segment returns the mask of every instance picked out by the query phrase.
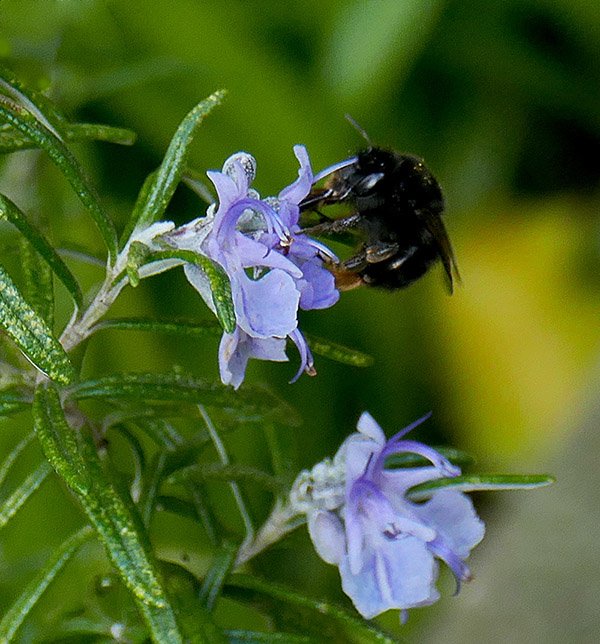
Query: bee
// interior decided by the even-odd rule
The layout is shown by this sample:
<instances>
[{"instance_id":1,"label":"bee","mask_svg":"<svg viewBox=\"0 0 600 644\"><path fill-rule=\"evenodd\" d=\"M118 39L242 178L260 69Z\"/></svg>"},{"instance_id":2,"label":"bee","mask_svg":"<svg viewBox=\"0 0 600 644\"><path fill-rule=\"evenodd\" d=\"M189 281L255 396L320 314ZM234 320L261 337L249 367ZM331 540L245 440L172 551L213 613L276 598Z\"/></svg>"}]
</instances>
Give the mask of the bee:
<instances>
[{"instance_id":1,"label":"bee","mask_svg":"<svg viewBox=\"0 0 600 644\"><path fill-rule=\"evenodd\" d=\"M423 276L435 262L442 260L451 293L454 279L460 278L453 250L441 216L444 210L444 199L438 182L420 158L388 149L374 146L362 128L347 116L350 121L366 139L370 146L350 159L341 162L317 175L314 182L329 176L324 188L314 188L300 204L301 212L315 211L326 221L303 230L306 234L317 235L357 231L363 239L351 257L340 263L330 267L336 278L336 285L341 290L348 290L363 285L382 287L393 290L405 288ZM346 203L352 206L353 214L337 219L329 219L321 213L321 209L330 205Z\"/></svg>"}]
</instances>

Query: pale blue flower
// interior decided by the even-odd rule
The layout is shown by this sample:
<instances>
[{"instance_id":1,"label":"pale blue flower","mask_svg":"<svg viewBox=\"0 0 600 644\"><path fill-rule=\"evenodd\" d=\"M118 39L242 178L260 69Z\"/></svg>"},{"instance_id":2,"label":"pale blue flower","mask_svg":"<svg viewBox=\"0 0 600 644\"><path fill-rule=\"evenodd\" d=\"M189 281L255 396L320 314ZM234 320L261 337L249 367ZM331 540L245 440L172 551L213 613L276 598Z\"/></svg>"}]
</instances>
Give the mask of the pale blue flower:
<instances>
[{"instance_id":1,"label":"pale blue flower","mask_svg":"<svg viewBox=\"0 0 600 644\"><path fill-rule=\"evenodd\" d=\"M295 379L304 371L314 376L313 359L306 341L298 328L297 309L317 309L331 307L339 298L333 276L324 266L324 259L337 260L326 247L303 234L299 226L299 202L310 192L313 177L308 154L304 146L295 146L294 151L300 163L299 178L276 197L263 199L249 187L255 172L255 160L246 153L237 153L226 161L221 172L212 171L207 173L217 191L218 204L210 207L206 217L194 221L172 232L168 241L175 246L204 254L222 267L230 280L237 326L233 333L223 335L219 350L219 367L222 381L237 388L243 381L249 358L277 361L287 361L285 350L286 337L295 343L300 353L301 365ZM207 279L201 268L195 265L185 265L185 274L214 312L214 306Z\"/></svg>"},{"instance_id":2,"label":"pale blue flower","mask_svg":"<svg viewBox=\"0 0 600 644\"><path fill-rule=\"evenodd\" d=\"M408 499L407 492L413 486L431 480L458 476L461 471L436 451L419 442L404 439L404 435L425 419L421 419L386 442L382 429L366 411L357 423L358 430L345 441L333 460L324 463L304 477L300 489L296 485L297 507L307 514L309 532L318 554L326 561L339 567L343 590L349 595L357 609L366 618L372 618L389 609L405 609L431 604L440 597L435 586L438 574L438 560L444 561L453 572L459 584L471 577L464 562L473 547L480 542L484 534L484 525L477 515L469 498L463 493L448 489L435 490L426 502L416 503ZM386 457L404 453L418 454L431 462L429 466L388 469L384 468ZM330 481L344 479L344 493L340 494L340 485Z\"/></svg>"}]
</instances>

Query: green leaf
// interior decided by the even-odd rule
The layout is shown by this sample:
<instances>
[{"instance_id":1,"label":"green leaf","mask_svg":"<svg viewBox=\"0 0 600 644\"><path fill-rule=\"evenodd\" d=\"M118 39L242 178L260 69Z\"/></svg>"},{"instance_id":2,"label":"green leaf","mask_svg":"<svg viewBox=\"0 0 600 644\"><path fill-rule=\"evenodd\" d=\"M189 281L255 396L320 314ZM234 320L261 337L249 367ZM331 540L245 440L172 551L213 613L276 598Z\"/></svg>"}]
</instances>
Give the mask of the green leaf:
<instances>
[{"instance_id":1,"label":"green leaf","mask_svg":"<svg viewBox=\"0 0 600 644\"><path fill-rule=\"evenodd\" d=\"M82 544L93 534L90 526L85 526L71 536L55 551L50 559L37 573L34 579L30 582L22 593L3 616L0 622L0 642L10 642L27 617L32 608L49 585Z\"/></svg>"},{"instance_id":2,"label":"green leaf","mask_svg":"<svg viewBox=\"0 0 600 644\"><path fill-rule=\"evenodd\" d=\"M123 145L132 145L135 141L136 135L132 130L104 125L95 124L73 123L65 123L60 126L60 133L64 140L71 142L100 141ZM0 132L0 153L8 153L22 150L35 149L39 148L38 144L18 131Z\"/></svg>"},{"instance_id":3,"label":"green leaf","mask_svg":"<svg viewBox=\"0 0 600 644\"><path fill-rule=\"evenodd\" d=\"M201 268L209 281L217 318L227 333L232 333L236 327L236 320L229 279L221 267L207 257L189 250L172 249L154 252L147 256L148 262L169 259L179 259L187 263L193 264Z\"/></svg>"},{"instance_id":4,"label":"green leaf","mask_svg":"<svg viewBox=\"0 0 600 644\"><path fill-rule=\"evenodd\" d=\"M144 475L146 468L146 458L143 446L134 433L129 430L125 425L115 425L113 431L122 435L131 453L134 468L133 479L129 483L129 477L121 473L112 475L114 479L118 478L122 488L126 494L123 495L126 501L130 498L138 499L142 491ZM111 443L112 436L106 438Z\"/></svg>"},{"instance_id":5,"label":"green leaf","mask_svg":"<svg viewBox=\"0 0 600 644\"><path fill-rule=\"evenodd\" d=\"M261 470L242 465L234 464L224 464L223 463L205 463L192 465L179 469L168 477L169 483L174 484L182 483L190 480L199 482L203 482L208 480L241 481L251 482L261 486L275 493L280 493L285 489L283 483L273 476Z\"/></svg>"},{"instance_id":6,"label":"green leaf","mask_svg":"<svg viewBox=\"0 0 600 644\"><path fill-rule=\"evenodd\" d=\"M147 540L138 534L135 520L104 472L91 438L86 435L78 435L68 424L62 410L57 390L52 386L38 388L35 396L33 409L36 431L48 460L76 495L82 507L92 524L126 587L132 592L138 608L151 632L155 642L159 644L182 644L182 638L175 620L175 615L155 570L151 554L144 545Z\"/></svg>"},{"instance_id":7,"label":"green leaf","mask_svg":"<svg viewBox=\"0 0 600 644\"><path fill-rule=\"evenodd\" d=\"M115 230L112 222L104 212L97 197L85 178L81 169L76 159L60 139L49 129L23 108L12 109L0 101L0 118L11 124L17 130L29 138L48 154L53 163L59 168L93 218L99 230L108 249L109 255L114 259L117 254L117 239Z\"/></svg>"},{"instance_id":8,"label":"green leaf","mask_svg":"<svg viewBox=\"0 0 600 644\"><path fill-rule=\"evenodd\" d=\"M234 630L225 632L230 644L316 644L320 641L307 636L284 633L268 633L245 631Z\"/></svg>"},{"instance_id":9,"label":"green leaf","mask_svg":"<svg viewBox=\"0 0 600 644\"><path fill-rule=\"evenodd\" d=\"M385 468L391 469L421 467L426 467L431 465L432 462L420 455L407 452L392 454L385 459ZM473 464L474 460L473 457L465 452L458 449L444 446L434 447L432 448L453 464L461 466Z\"/></svg>"},{"instance_id":10,"label":"green leaf","mask_svg":"<svg viewBox=\"0 0 600 644\"><path fill-rule=\"evenodd\" d=\"M170 143L164 158L158 169L146 183L142 189L143 199L136 206L124 233L123 239L127 240L136 228L144 228L161 218L180 181L186 165L190 147L197 129L205 117L218 105L223 101L226 91L219 90L195 106L186 116L178 128Z\"/></svg>"},{"instance_id":11,"label":"green leaf","mask_svg":"<svg viewBox=\"0 0 600 644\"><path fill-rule=\"evenodd\" d=\"M23 150L37 149L38 147L33 141L19 132L9 131L0 133L0 153L10 153Z\"/></svg>"},{"instance_id":12,"label":"green leaf","mask_svg":"<svg viewBox=\"0 0 600 644\"><path fill-rule=\"evenodd\" d=\"M34 433L31 433L14 447L4 460L0 466L0 488L1 488L12 465L18 457L26 448L31 442L34 437Z\"/></svg>"},{"instance_id":13,"label":"green leaf","mask_svg":"<svg viewBox=\"0 0 600 644\"><path fill-rule=\"evenodd\" d=\"M213 609L216 600L221 593L224 582L234 565L238 549L238 545L232 542L225 542L218 551L206 576L199 594L200 601L209 611Z\"/></svg>"},{"instance_id":14,"label":"green leaf","mask_svg":"<svg viewBox=\"0 0 600 644\"><path fill-rule=\"evenodd\" d=\"M42 119L47 121L49 125L60 130L62 125L68 122L66 117L52 101L42 93L32 89L23 84L11 70L5 67L0 67L0 84L6 92L11 95L26 108L34 111Z\"/></svg>"},{"instance_id":15,"label":"green leaf","mask_svg":"<svg viewBox=\"0 0 600 644\"><path fill-rule=\"evenodd\" d=\"M179 320L169 321L157 320L146 318L114 318L101 321L94 326L92 330L94 332L106 329L113 329L127 331L134 331L151 332L191 337L193 338L216 337L220 337L223 329L215 319L192 321Z\"/></svg>"},{"instance_id":16,"label":"green leaf","mask_svg":"<svg viewBox=\"0 0 600 644\"><path fill-rule=\"evenodd\" d=\"M86 141L90 140L106 142L129 146L134 144L136 139L136 133L129 129L121 128L99 124L75 123L67 123L62 126L61 130L67 140L72 141Z\"/></svg>"},{"instance_id":17,"label":"green leaf","mask_svg":"<svg viewBox=\"0 0 600 644\"><path fill-rule=\"evenodd\" d=\"M276 622L289 620L300 627L304 633L309 633L332 643L340 643L353 642L357 644L398 644L395 640L380 630L376 626L345 610L332 604L308 597L267 581L246 575L235 574L231 576L224 588L224 594L235 600L250 604L274 618Z\"/></svg>"},{"instance_id":18,"label":"green leaf","mask_svg":"<svg viewBox=\"0 0 600 644\"><path fill-rule=\"evenodd\" d=\"M45 323L25 300L18 289L4 269L0 265L0 325L30 361L43 373L53 380L62 384L68 384L75 378L75 372L62 346Z\"/></svg>"},{"instance_id":19,"label":"green leaf","mask_svg":"<svg viewBox=\"0 0 600 644\"><path fill-rule=\"evenodd\" d=\"M25 503L29 498L38 488L52 470L48 463L41 464L31 473L27 477L0 505L0 528L4 527L8 522Z\"/></svg>"},{"instance_id":20,"label":"green leaf","mask_svg":"<svg viewBox=\"0 0 600 644\"><path fill-rule=\"evenodd\" d=\"M21 265L25 280L25 292L26 298L38 315L43 319L51 330L54 326L54 291L53 274L47 263L39 261L39 255L25 238L20 238L19 243L20 248L19 252Z\"/></svg>"},{"instance_id":21,"label":"green leaf","mask_svg":"<svg viewBox=\"0 0 600 644\"><path fill-rule=\"evenodd\" d=\"M367 367L372 365L374 361L372 357L364 353L324 339L308 334L304 334L311 350L315 354L343 364L358 367Z\"/></svg>"},{"instance_id":22,"label":"green leaf","mask_svg":"<svg viewBox=\"0 0 600 644\"><path fill-rule=\"evenodd\" d=\"M83 301L81 290L78 283L71 272L57 253L42 235L30 225L26 217L13 202L4 195L0 195L0 219L4 219L14 225L35 249L46 263L61 281L73 298L77 307L81 308Z\"/></svg>"},{"instance_id":23,"label":"green leaf","mask_svg":"<svg viewBox=\"0 0 600 644\"><path fill-rule=\"evenodd\" d=\"M164 472L167 455L167 451L160 451L154 457L146 471L142 481L142 487L138 504L140 515L145 527L149 527L157 503Z\"/></svg>"},{"instance_id":24,"label":"green leaf","mask_svg":"<svg viewBox=\"0 0 600 644\"><path fill-rule=\"evenodd\" d=\"M430 497L432 492L442 489L450 489L462 492L494 491L530 489L547 486L555 483L555 478L550 475L496 475L480 474L438 479L417 485L410 489L407 493L411 500L422 500Z\"/></svg>"},{"instance_id":25,"label":"green leaf","mask_svg":"<svg viewBox=\"0 0 600 644\"><path fill-rule=\"evenodd\" d=\"M52 466L65 481L70 488L74 490L81 496L88 495L91 483L85 462L79 451L77 436L65 420L58 394L54 388L40 386L35 393L32 410L34 421L34 428L46 457Z\"/></svg>"},{"instance_id":26,"label":"green leaf","mask_svg":"<svg viewBox=\"0 0 600 644\"><path fill-rule=\"evenodd\" d=\"M113 400L132 399L158 402L185 401L196 404L241 410L250 419L269 417L281 418L284 422L291 418L291 410L283 403L267 392L257 388L245 387L235 391L230 387L217 383L212 383L181 374L130 373L115 375L78 383L70 388L67 393L68 398L76 400L98 398Z\"/></svg>"},{"instance_id":27,"label":"green leaf","mask_svg":"<svg viewBox=\"0 0 600 644\"><path fill-rule=\"evenodd\" d=\"M30 392L14 387L12 387L7 389L0 391L0 417L13 415L27 409L31 406L32 398Z\"/></svg>"}]
</instances>

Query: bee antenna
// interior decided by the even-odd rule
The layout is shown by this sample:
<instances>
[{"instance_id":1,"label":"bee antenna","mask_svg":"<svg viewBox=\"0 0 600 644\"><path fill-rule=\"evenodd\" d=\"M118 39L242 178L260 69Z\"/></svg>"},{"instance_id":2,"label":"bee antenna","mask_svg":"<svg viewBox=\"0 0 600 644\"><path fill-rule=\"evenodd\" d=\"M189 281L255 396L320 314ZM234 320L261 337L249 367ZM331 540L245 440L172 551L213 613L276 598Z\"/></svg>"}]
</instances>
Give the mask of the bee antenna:
<instances>
[{"instance_id":1,"label":"bee antenna","mask_svg":"<svg viewBox=\"0 0 600 644\"><path fill-rule=\"evenodd\" d=\"M345 117L350 123L362 136L368 143L370 148L373 148L373 144L365 130L347 113Z\"/></svg>"}]
</instances>

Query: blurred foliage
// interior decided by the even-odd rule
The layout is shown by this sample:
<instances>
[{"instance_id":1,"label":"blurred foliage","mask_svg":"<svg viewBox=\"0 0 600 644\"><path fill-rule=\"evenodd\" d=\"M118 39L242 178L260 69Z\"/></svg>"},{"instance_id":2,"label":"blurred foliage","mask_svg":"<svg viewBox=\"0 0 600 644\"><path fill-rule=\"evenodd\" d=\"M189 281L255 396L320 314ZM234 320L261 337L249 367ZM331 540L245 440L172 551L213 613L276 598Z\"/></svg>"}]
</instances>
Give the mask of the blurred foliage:
<instances>
[{"instance_id":1,"label":"blurred foliage","mask_svg":"<svg viewBox=\"0 0 600 644\"><path fill-rule=\"evenodd\" d=\"M241 148L258 159L257 186L263 194L275 194L297 175L292 144L305 143L316 171L340 159L363 144L342 116L349 112L378 143L423 156L443 185L447 199L447 222L464 283L448 298L437 270L406 292L392 294L368 290L346 293L331 311L312 311L300 321L306 332L354 347L375 358L374 365L363 370L317 358L318 377L286 385L296 366L254 362L248 370L249 384L264 383L297 409L305 424L297 434L298 463L302 468L333 452L366 408L390 434L430 409L435 415L418 437L452 443L476 454L481 464L498 469L545 463L560 452L576 427L584 422L598 385L600 237L598 222L600 163L600 13L596 0L381 0L369 2L307 1L301 3L177 0L161 3L138 0L4 0L0 6L0 56L29 86L46 91L75 120L133 129L139 137L131 149L99 142L72 145L120 232L145 176L158 166L174 130L194 104L221 86L229 89L228 101L198 130L189 164L201 174ZM97 265L81 263L80 249L101 258L101 238L61 174L36 152L24 151L1 160L0 188L39 225L50 225L52 240L71 253L64 258L83 273L86 290L102 277ZM0 538L0 611L12 601L57 545L80 526L77 512L54 479L44 483ZM217 340L107 330L93 337L83 369L92 378L130 368L167 371L175 364L201 378L217 378ZM43 596L19 642L41 641L59 621L99 610L90 597L109 568L98 548L68 564L78 571L73 586L57 583ZM114 308L114 316L158 317L175 310L185 319L211 317L178 270L124 292ZM319 562L302 533L292 535L269 557L260 557L257 567L266 575L301 589L312 587L342 603L335 570ZM187 519L160 520L152 531L162 558L186 562L194 572L206 572L209 545ZM263 466L266 456L256 436L243 427L227 437L235 462ZM166 215L180 224L202 214L205 205L187 188L178 188ZM2 420L0 454L8 454L31 428L30 418ZM1 223L4 263L18 274L16 234ZM67 292L57 284L56 324L64 324L69 313ZM259 518L268 511L268 495L257 489L249 502ZM104 625L128 619L132 606L121 617L95 616ZM436 609L429 609L410 618L412 624L432 617ZM218 617L226 624L231 609L224 605ZM250 614L247 628L260 628Z\"/></svg>"}]
</instances>

